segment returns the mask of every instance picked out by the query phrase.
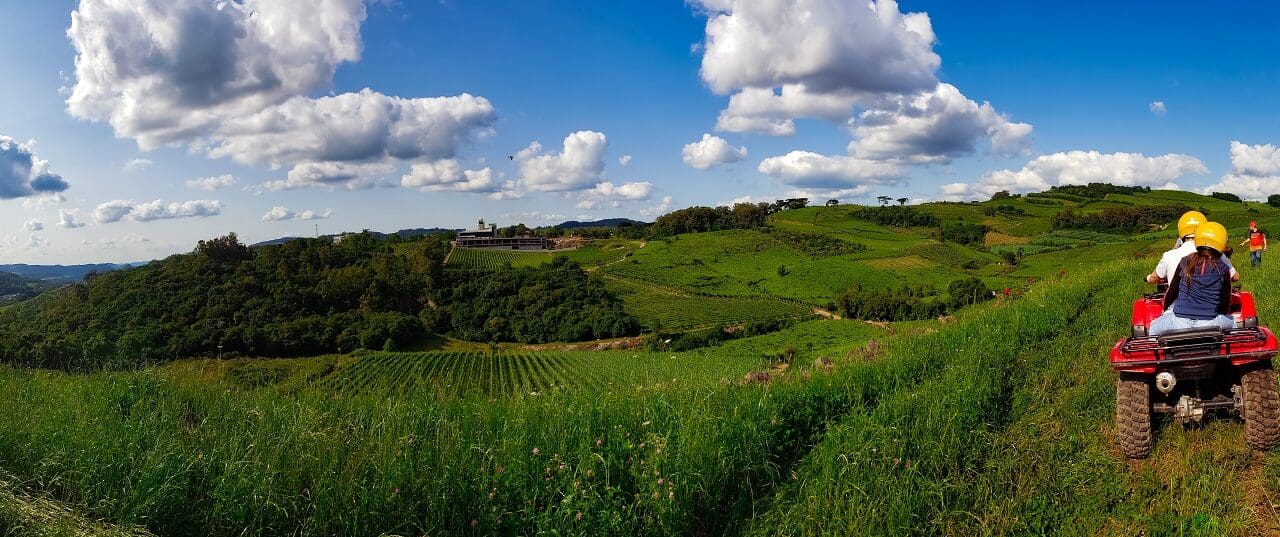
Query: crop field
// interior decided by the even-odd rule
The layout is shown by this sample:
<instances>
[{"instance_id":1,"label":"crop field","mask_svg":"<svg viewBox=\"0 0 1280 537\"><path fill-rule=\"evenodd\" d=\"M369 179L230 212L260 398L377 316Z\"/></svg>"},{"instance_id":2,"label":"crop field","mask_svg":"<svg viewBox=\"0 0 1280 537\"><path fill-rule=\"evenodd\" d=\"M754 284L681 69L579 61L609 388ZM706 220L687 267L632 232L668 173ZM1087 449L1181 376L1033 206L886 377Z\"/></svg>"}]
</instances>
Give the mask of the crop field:
<instances>
[{"instance_id":1,"label":"crop field","mask_svg":"<svg viewBox=\"0 0 1280 537\"><path fill-rule=\"evenodd\" d=\"M494 270L509 265L516 267L537 266L552 260L554 256L550 253L535 251L501 250L492 249L454 248L448 259L448 268L463 270Z\"/></svg>"},{"instance_id":2,"label":"crop field","mask_svg":"<svg viewBox=\"0 0 1280 537\"><path fill-rule=\"evenodd\" d=\"M604 280L608 288L619 295L624 302L626 310L648 328L683 329L723 325L727 326L751 322L790 318L802 318L812 314L812 307L799 302L767 297L709 297L693 295L677 290L617 277L606 276Z\"/></svg>"}]
</instances>

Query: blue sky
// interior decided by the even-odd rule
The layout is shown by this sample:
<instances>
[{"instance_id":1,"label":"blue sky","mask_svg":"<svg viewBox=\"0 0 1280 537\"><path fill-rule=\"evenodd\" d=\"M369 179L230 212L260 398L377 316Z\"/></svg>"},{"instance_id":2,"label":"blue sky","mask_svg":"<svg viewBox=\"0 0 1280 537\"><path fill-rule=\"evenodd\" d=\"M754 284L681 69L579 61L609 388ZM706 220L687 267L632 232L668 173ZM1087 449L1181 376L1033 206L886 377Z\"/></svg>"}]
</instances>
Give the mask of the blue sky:
<instances>
[{"instance_id":1,"label":"blue sky","mask_svg":"<svg viewBox=\"0 0 1280 537\"><path fill-rule=\"evenodd\" d=\"M1270 35L1279 9L1266 3L1206 4L1025 3L878 2L879 19L860 2L796 0L766 7L743 0L637 2L547 1L294 2L175 0L171 9L147 9L107 0L29 2L0 0L0 137L0 157L18 165L8 178L0 174L0 262L57 263L142 260L190 249L196 240L234 231L249 241L365 228L460 227L477 219L540 225L567 219L624 216L646 219L678 207L800 194L864 202L881 193L918 199L974 199L1004 188L1020 191L1095 179L1196 190L1225 188L1255 199L1280 190L1280 152L1275 150L1278 42ZM730 97L797 91L792 101L778 98L730 107ZM193 188L188 181L229 176L218 190ZM68 35L73 12L80 12L81 29ZM294 23L293 35L279 31L282 20ZM573 133L577 150L563 149Z\"/></svg>"}]
</instances>

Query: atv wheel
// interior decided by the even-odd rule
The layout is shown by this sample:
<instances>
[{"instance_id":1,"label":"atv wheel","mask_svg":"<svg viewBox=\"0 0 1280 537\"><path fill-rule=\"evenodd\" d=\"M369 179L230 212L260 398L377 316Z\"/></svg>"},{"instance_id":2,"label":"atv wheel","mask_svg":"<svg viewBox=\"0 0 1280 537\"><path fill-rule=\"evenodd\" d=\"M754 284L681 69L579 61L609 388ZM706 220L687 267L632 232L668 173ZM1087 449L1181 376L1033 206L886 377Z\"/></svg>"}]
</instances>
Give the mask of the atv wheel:
<instances>
[{"instance_id":1,"label":"atv wheel","mask_svg":"<svg viewBox=\"0 0 1280 537\"><path fill-rule=\"evenodd\" d=\"M1246 371L1242 376L1242 386L1244 394L1243 416L1246 440L1253 449L1263 451L1270 449L1280 440L1280 390L1277 386L1276 374L1270 363Z\"/></svg>"},{"instance_id":2,"label":"atv wheel","mask_svg":"<svg viewBox=\"0 0 1280 537\"><path fill-rule=\"evenodd\" d=\"M1132 377L1122 374L1117 383L1116 414L1117 434L1118 440L1127 457L1134 459L1142 459L1150 454L1153 443L1153 433L1149 383L1139 377Z\"/></svg>"}]
</instances>

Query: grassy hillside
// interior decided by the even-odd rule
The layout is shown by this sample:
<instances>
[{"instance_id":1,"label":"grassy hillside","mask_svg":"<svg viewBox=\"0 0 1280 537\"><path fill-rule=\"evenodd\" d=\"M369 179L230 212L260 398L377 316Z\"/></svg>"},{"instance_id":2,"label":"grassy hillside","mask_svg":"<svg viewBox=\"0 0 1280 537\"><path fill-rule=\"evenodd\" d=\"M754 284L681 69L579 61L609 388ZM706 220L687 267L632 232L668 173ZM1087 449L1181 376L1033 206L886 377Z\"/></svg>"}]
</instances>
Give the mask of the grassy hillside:
<instances>
[{"instance_id":1,"label":"grassy hillside","mask_svg":"<svg viewBox=\"0 0 1280 537\"><path fill-rule=\"evenodd\" d=\"M952 279L972 276L1025 291L957 311L953 319L879 324L837 319L800 322L780 331L689 352L523 350L512 345L445 352L369 352L287 360L184 360L139 371L77 375L0 366L0 468L14 476L1 483L0 529L15 523L14 497L39 497L73 508L82 519L145 527L159 535L503 534L622 535L1251 535L1279 533L1280 454L1253 454L1246 448L1238 422L1214 421L1197 428L1162 427L1151 461L1127 462L1114 445L1114 378L1105 361L1108 347L1127 332L1131 301L1147 288L1140 280L1174 236L1169 229L1128 233L1051 229L1050 217L1069 207L1088 214L1145 204L1181 203L1205 209L1239 235L1249 219L1280 225L1280 211L1255 204L1234 204L1186 193L1151 192L1098 198L1025 198L976 204L931 204L920 207L941 222L981 223L991 230L982 244L942 243L933 227L892 228L854 219L851 207L811 208L774 214L767 229L687 234L644 242L609 241L578 252L589 277L620 294L627 311L648 323L671 327L729 326L748 320L812 317L815 307L850 286L934 285L940 295ZM1245 287L1255 293L1264 325L1280 323L1280 264L1271 259L1258 270L1238 261ZM815 235L851 246L835 249Z\"/></svg>"}]
</instances>

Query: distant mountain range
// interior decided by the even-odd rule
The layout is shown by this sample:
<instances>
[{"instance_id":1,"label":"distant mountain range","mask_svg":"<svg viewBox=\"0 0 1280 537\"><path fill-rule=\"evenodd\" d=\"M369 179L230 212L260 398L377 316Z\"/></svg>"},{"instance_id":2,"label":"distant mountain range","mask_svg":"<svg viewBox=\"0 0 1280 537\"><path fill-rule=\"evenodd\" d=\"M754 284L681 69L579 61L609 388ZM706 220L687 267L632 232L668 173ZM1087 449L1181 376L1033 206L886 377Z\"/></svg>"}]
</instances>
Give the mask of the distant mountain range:
<instances>
[{"instance_id":1,"label":"distant mountain range","mask_svg":"<svg viewBox=\"0 0 1280 537\"><path fill-rule=\"evenodd\" d=\"M596 227L605 227L614 228L618 227L622 224L644 224L642 222L626 218L611 218L601 220L584 222L580 221L568 221L555 226L564 229L587 228Z\"/></svg>"},{"instance_id":2,"label":"distant mountain range","mask_svg":"<svg viewBox=\"0 0 1280 537\"><path fill-rule=\"evenodd\" d=\"M456 231L452 229L434 228L413 228L411 229L404 229L391 233L385 233L373 231L368 231L371 235L380 239L384 239L390 236L409 237L413 237L443 233L450 233ZM259 247L283 244L293 240L299 239L305 237L284 237L255 243L250 245L252 247ZM323 235L317 238L330 239L340 235L336 234L331 234L327 235Z\"/></svg>"},{"instance_id":3,"label":"distant mountain range","mask_svg":"<svg viewBox=\"0 0 1280 537\"><path fill-rule=\"evenodd\" d=\"M100 264L65 265L0 264L0 272L4 272L19 276L27 279L52 283L69 283L83 280L87 274L95 272L107 272L146 264L146 261L141 263L119 264L104 263Z\"/></svg>"}]
</instances>

